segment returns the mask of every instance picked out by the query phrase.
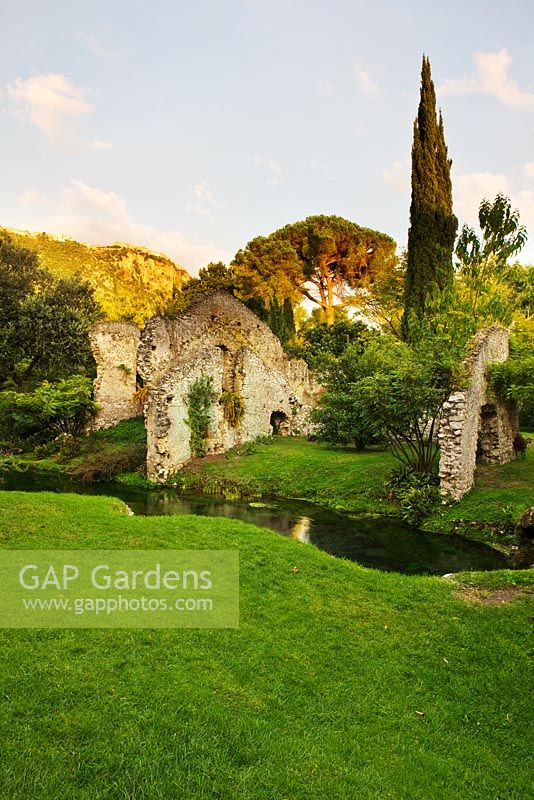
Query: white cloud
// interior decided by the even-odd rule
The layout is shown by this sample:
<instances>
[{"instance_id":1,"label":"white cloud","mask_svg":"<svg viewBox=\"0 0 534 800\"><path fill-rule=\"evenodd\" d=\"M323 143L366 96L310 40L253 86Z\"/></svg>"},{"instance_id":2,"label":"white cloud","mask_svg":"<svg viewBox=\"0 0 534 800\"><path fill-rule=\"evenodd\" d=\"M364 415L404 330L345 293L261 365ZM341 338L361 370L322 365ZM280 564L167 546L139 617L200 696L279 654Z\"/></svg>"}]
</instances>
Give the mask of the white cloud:
<instances>
[{"instance_id":1,"label":"white cloud","mask_svg":"<svg viewBox=\"0 0 534 800\"><path fill-rule=\"evenodd\" d=\"M534 179L534 162L527 162L523 164L523 174L526 179Z\"/></svg>"},{"instance_id":2,"label":"white cloud","mask_svg":"<svg viewBox=\"0 0 534 800\"><path fill-rule=\"evenodd\" d=\"M376 82L372 78L369 73L368 70L360 65L356 64L354 66L354 72L357 83L361 91L368 96L373 96L379 93L379 88Z\"/></svg>"},{"instance_id":3,"label":"white cloud","mask_svg":"<svg viewBox=\"0 0 534 800\"><path fill-rule=\"evenodd\" d=\"M480 203L483 198L494 199L497 194L501 192L508 196L510 195L510 181L506 175L486 172L487 173L468 173L457 176L453 181L454 211L461 225L466 223L472 226L478 224L478 211Z\"/></svg>"},{"instance_id":4,"label":"white cloud","mask_svg":"<svg viewBox=\"0 0 534 800\"><path fill-rule=\"evenodd\" d=\"M89 147L90 149L100 151L112 149L113 146L111 142L103 140L98 139L94 139L90 142Z\"/></svg>"},{"instance_id":5,"label":"white cloud","mask_svg":"<svg viewBox=\"0 0 534 800\"><path fill-rule=\"evenodd\" d=\"M92 113L94 109L94 105L87 101L88 90L80 88L61 74L48 74L46 75L35 75L25 80L19 78L13 83L7 86L7 95L13 102L17 110L32 123L42 130L51 141L58 142L70 137L70 124L77 119Z\"/></svg>"},{"instance_id":6,"label":"white cloud","mask_svg":"<svg viewBox=\"0 0 534 800\"><path fill-rule=\"evenodd\" d=\"M33 205L41 201L41 197L40 193L36 190L28 190L21 193L16 199L19 204L27 206Z\"/></svg>"},{"instance_id":7,"label":"white cloud","mask_svg":"<svg viewBox=\"0 0 534 800\"><path fill-rule=\"evenodd\" d=\"M90 186L80 180L71 180L69 185L62 189L60 198L54 210L47 216L32 220L32 224L21 226L31 229L41 230L58 235L63 235L92 244L110 244L121 241L143 246L155 251L164 253L194 274L210 261L228 261L232 255L211 243L191 239L177 230L160 231L149 225L135 222L132 218L124 200L114 192Z\"/></svg>"},{"instance_id":8,"label":"white cloud","mask_svg":"<svg viewBox=\"0 0 534 800\"><path fill-rule=\"evenodd\" d=\"M202 181L195 185L193 190L194 198L187 206L187 211L209 219L213 219L213 211L222 205L216 198L210 184L206 181Z\"/></svg>"},{"instance_id":9,"label":"white cloud","mask_svg":"<svg viewBox=\"0 0 534 800\"><path fill-rule=\"evenodd\" d=\"M439 92L443 95L451 95L462 96L474 94L486 94L496 98L506 105L515 108L534 108L534 92L528 92L521 89L514 80L509 77L508 72L512 59L507 50L503 49L499 51L486 53L475 52L473 59L475 66L475 72L471 77L460 79L448 79L439 87Z\"/></svg>"},{"instance_id":10,"label":"white cloud","mask_svg":"<svg viewBox=\"0 0 534 800\"><path fill-rule=\"evenodd\" d=\"M284 182L284 178L282 169L279 163L270 158L265 158L255 157L253 160L255 164L259 165L265 169L268 175L267 182L270 186L278 186Z\"/></svg>"},{"instance_id":11,"label":"white cloud","mask_svg":"<svg viewBox=\"0 0 534 800\"><path fill-rule=\"evenodd\" d=\"M400 194L408 192L410 188L410 163L408 158L403 160L395 161L390 166L383 168L383 179L387 186L395 192Z\"/></svg>"},{"instance_id":12,"label":"white cloud","mask_svg":"<svg viewBox=\"0 0 534 800\"><path fill-rule=\"evenodd\" d=\"M109 46L103 42L103 35L97 35L83 32L76 34L76 38L80 41L95 55L104 58L114 58L121 55L121 51L113 47ZM112 31L108 28L108 32Z\"/></svg>"}]
</instances>

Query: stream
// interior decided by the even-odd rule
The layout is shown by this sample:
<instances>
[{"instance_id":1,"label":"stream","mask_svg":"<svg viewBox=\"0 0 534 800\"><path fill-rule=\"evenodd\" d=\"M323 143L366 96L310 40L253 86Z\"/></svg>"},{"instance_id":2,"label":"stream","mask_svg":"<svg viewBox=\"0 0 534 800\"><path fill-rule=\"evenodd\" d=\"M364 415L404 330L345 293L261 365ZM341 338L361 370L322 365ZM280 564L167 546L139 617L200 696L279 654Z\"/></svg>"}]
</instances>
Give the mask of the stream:
<instances>
[{"instance_id":1,"label":"stream","mask_svg":"<svg viewBox=\"0 0 534 800\"><path fill-rule=\"evenodd\" d=\"M487 545L461 537L420 531L395 518L360 516L340 513L308 502L278 498L259 502L244 500L231 501L224 498L197 494L184 494L172 489L149 489L113 484L75 484L63 476L23 473L0 474L0 489L8 490L69 492L87 495L103 495L116 497L124 501L136 515L156 516L188 514L236 519L273 530L282 535L315 546L333 556L349 559L367 567L407 574L421 574L440 575L461 571L502 569L511 566L505 556Z\"/></svg>"}]
</instances>

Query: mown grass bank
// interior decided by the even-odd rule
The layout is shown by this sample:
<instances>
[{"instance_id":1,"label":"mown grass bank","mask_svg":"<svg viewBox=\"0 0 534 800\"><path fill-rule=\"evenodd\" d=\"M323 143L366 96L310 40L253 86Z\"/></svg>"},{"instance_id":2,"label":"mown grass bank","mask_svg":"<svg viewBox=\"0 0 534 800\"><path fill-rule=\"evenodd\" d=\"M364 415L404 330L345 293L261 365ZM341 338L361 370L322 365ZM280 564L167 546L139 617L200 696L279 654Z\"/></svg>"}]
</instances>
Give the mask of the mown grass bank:
<instances>
[{"instance_id":1,"label":"mown grass bank","mask_svg":"<svg viewBox=\"0 0 534 800\"><path fill-rule=\"evenodd\" d=\"M340 511L398 516L402 513L396 504L387 499L384 484L388 475L398 462L387 452L375 447L363 452L342 448L334 448L300 438L275 437L267 444L247 444L216 459L200 459L180 472L172 482L179 488L236 497L256 497L277 496L307 500ZM460 534L507 548L514 542L514 526L523 510L534 504L534 445L527 449L526 461L518 460L502 466L479 466L475 488L459 503L437 506L421 527L429 530ZM130 420L110 429L99 431L45 457L29 453L0 459L0 469L15 469L49 473L60 472L78 481L118 481L135 485L148 486L144 473L146 435L142 420Z\"/></svg>"},{"instance_id":2,"label":"mown grass bank","mask_svg":"<svg viewBox=\"0 0 534 800\"><path fill-rule=\"evenodd\" d=\"M240 552L240 629L227 631L73 630L0 631L2 653L0 735L0 796L14 800L46 797L67 800L160 800L177 797L189 800L358 799L523 800L530 794L531 710L525 700L533 683L528 654L532 600L526 593L496 607L462 600L454 584L437 578L409 577L367 570L257 527L225 519L128 517L121 502L100 497L0 492L0 548L237 548ZM522 574L522 581L533 580L532 572Z\"/></svg>"},{"instance_id":3,"label":"mown grass bank","mask_svg":"<svg viewBox=\"0 0 534 800\"><path fill-rule=\"evenodd\" d=\"M354 513L399 514L399 507L385 499L384 482L388 474L397 463L389 453L375 449L359 452L309 442L304 439L276 437L269 445L244 446L215 461L198 461L179 476L186 487L214 491L235 485L245 493L302 498L336 509ZM518 460L502 466L479 466L474 489L458 503L437 506L431 516L425 520L423 527L430 530L459 533L494 543L510 544L514 525L523 510L534 505L534 447L529 447L525 461Z\"/></svg>"}]
</instances>

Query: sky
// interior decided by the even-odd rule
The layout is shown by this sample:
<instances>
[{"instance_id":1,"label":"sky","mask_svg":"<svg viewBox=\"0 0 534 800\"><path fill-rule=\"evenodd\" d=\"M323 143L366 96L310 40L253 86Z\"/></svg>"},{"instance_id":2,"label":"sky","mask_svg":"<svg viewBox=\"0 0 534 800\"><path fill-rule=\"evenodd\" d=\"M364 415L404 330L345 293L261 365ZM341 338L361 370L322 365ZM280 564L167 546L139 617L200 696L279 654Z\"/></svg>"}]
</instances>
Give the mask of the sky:
<instances>
[{"instance_id":1,"label":"sky","mask_svg":"<svg viewBox=\"0 0 534 800\"><path fill-rule=\"evenodd\" d=\"M519 259L534 264L534 0L196 0L46 0L0 0L0 98L2 163L0 197L0 225L66 235L95 245L126 241L165 253L194 274L211 260L229 261L250 239L312 214L336 214L392 235L402 248L406 243L409 218L411 129L417 111L422 53L429 56L453 168L454 210L461 223L476 224L479 200L504 192L518 210L531 238Z\"/></svg>"}]
</instances>

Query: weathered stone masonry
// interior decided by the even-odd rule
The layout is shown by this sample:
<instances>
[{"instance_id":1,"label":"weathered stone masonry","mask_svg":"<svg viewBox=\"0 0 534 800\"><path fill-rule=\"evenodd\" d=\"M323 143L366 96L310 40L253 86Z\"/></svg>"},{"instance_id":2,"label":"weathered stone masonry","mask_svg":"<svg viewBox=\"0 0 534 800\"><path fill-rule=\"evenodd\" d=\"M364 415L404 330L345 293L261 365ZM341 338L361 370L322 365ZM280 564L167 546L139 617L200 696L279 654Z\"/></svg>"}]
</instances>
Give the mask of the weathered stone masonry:
<instances>
[{"instance_id":1,"label":"weathered stone masonry","mask_svg":"<svg viewBox=\"0 0 534 800\"><path fill-rule=\"evenodd\" d=\"M442 495L458 500L473 487L477 456L487 463L506 463L513 458L513 439L518 426L515 404L502 402L491 396L488 390L487 371L489 364L506 361L508 354L508 330L494 326L483 330L475 337L470 354L465 363L467 376L466 387L452 393L444 405L438 440L441 449L440 462L440 483Z\"/></svg>"},{"instance_id":2,"label":"weathered stone masonry","mask_svg":"<svg viewBox=\"0 0 534 800\"><path fill-rule=\"evenodd\" d=\"M310 431L309 412L322 392L303 361L289 359L271 330L240 302L222 291L206 296L178 318L157 317L149 320L142 334L134 324L114 322L99 323L93 328L91 339L97 366L95 398L101 408L95 426L106 427L140 414L135 395L137 382L143 383L146 391L145 415L147 431L147 474L153 480L163 482L191 458L187 398L192 383L202 375L211 377L217 397L212 406L207 443L207 453L222 453L234 446L277 431L284 434L306 434ZM506 360L508 353L508 331L497 326L481 331L475 339L466 364L466 385L453 393L444 405L438 439L441 450L440 481L443 496L460 499L473 486L477 455L488 463L505 463L513 457L513 440L517 425L515 407L497 400L488 394L487 369L490 364ZM244 401L244 416L235 429L226 422L219 399L226 390L238 393Z\"/></svg>"},{"instance_id":3,"label":"weathered stone masonry","mask_svg":"<svg viewBox=\"0 0 534 800\"><path fill-rule=\"evenodd\" d=\"M223 408L217 400L213 404L207 443L207 453L221 453L233 446L272 433L274 427L287 434L306 434L310 429L308 415L320 392L304 361L288 359L277 338L263 322L240 302L224 292L217 292L205 297L178 318L157 317L150 320L138 340L136 359L132 357L133 339L132 326L122 323L102 323L93 330L93 347L98 366L98 376L95 386L95 397L102 409L98 422L100 426L113 424L134 414L132 402L136 373L140 376L147 391L145 414L147 430L147 472L150 479L163 482L190 459L187 395L193 382L203 374L211 377L218 399L224 391L234 391L243 398L245 411L238 427L233 429L224 419ZM112 365L125 362L127 349L131 357L126 365L133 373L133 383L126 383L122 374L127 371ZM126 339L124 346L119 345L121 325Z\"/></svg>"},{"instance_id":4,"label":"weathered stone masonry","mask_svg":"<svg viewBox=\"0 0 534 800\"><path fill-rule=\"evenodd\" d=\"M140 337L140 330L136 325L122 322L100 322L92 328L90 337L92 350L97 366L97 377L94 383L94 395L100 409L95 424L96 428L109 427L139 414L139 407L134 397L136 390L137 354Z\"/></svg>"}]
</instances>

